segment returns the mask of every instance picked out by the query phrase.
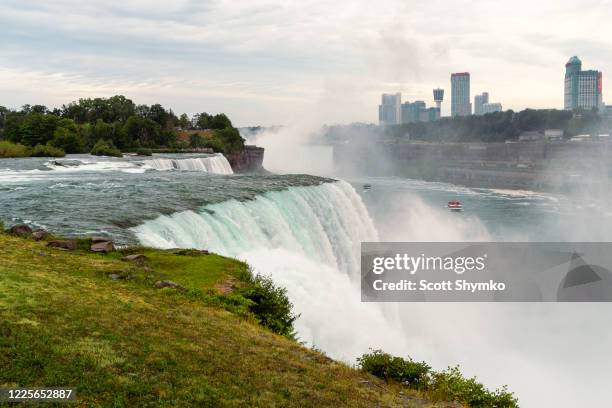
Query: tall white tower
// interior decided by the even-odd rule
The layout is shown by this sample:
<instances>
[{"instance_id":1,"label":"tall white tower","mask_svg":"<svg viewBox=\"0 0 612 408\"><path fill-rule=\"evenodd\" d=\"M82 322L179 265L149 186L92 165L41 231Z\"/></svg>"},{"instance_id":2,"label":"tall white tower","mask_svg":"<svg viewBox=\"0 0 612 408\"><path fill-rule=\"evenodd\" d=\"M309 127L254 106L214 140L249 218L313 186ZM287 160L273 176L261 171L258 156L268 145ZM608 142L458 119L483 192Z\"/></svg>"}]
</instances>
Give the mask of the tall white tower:
<instances>
[{"instance_id":1,"label":"tall white tower","mask_svg":"<svg viewBox=\"0 0 612 408\"><path fill-rule=\"evenodd\" d=\"M440 110L441 110L441 104L443 100L444 94L444 90L440 88L437 88L433 90L434 101L435 101L437 109Z\"/></svg>"}]
</instances>

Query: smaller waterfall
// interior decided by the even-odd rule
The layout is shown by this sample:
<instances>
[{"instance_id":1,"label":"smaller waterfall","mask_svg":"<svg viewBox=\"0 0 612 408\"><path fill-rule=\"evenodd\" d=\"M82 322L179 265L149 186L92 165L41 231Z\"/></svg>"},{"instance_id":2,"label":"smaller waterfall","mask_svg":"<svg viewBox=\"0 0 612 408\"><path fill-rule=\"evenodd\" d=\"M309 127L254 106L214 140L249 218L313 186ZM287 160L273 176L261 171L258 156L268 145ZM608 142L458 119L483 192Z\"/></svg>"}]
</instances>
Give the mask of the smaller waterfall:
<instances>
[{"instance_id":1,"label":"smaller waterfall","mask_svg":"<svg viewBox=\"0 0 612 408\"><path fill-rule=\"evenodd\" d=\"M231 166L223 154L217 154L217 155L205 157L187 158L178 159L162 158L157 158L144 161L145 166L160 171L176 170L189 171L197 171L215 174L234 174Z\"/></svg>"}]
</instances>

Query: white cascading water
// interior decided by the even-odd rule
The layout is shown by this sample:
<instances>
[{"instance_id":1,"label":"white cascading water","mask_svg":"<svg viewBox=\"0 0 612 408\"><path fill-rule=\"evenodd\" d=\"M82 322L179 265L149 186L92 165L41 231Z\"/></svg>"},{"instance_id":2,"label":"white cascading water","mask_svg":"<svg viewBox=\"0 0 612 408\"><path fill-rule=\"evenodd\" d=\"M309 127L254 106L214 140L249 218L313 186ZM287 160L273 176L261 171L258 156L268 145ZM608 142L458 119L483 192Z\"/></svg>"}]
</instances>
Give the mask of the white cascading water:
<instances>
[{"instance_id":1,"label":"white cascading water","mask_svg":"<svg viewBox=\"0 0 612 408\"><path fill-rule=\"evenodd\" d=\"M199 171L214 174L234 174L231 166L225 156L221 154L207 157L185 158L179 159L157 158L144 161L145 166L160 171L176 170L191 171Z\"/></svg>"},{"instance_id":2,"label":"white cascading water","mask_svg":"<svg viewBox=\"0 0 612 408\"><path fill-rule=\"evenodd\" d=\"M370 347L383 347L387 350L406 350L405 338L402 334L399 319L377 304L360 303L359 255L361 241L378 241L377 233L361 199L348 183L340 181L309 187L290 187L285 190L268 192L258 196L253 200L241 202L234 200L207 206L200 212L187 211L157 218L133 229L141 244L161 248L186 247L205 248L221 254L245 260L259 273L270 275L277 284L287 288L289 296L300 316L295 325L300 339L323 350L333 357L352 362Z\"/></svg>"}]
</instances>

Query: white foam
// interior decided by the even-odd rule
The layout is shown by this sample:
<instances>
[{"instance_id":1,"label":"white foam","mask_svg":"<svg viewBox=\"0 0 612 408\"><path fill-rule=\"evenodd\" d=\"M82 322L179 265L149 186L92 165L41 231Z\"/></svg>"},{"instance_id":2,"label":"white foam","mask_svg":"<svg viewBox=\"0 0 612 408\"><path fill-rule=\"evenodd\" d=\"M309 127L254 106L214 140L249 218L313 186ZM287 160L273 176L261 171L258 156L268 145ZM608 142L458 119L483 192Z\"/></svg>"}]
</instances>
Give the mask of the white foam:
<instances>
[{"instance_id":1,"label":"white foam","mask_svg":"<svg viewBox=\"0 0 612 408\"><path fill-rule=\"evenodd\" d=\"M234 174L231 166L223 154L217 154L217 155L205 157L187 158L176 159L164 158L155 158L144 161L144 165L148 168L160 171L178 170L187 171L199 171L214 174Z\"/></svg>"}]
</instances>

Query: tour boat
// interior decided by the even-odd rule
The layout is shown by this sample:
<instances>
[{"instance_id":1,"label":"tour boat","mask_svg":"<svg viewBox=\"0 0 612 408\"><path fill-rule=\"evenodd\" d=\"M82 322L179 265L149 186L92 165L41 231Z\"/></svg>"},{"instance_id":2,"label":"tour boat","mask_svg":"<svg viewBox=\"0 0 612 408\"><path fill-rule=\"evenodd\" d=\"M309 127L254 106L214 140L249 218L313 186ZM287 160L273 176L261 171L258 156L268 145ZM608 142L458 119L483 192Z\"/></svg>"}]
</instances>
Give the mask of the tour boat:
<instances>
[{"instance_id":1,"label":"tour boat","mask_svg":"<svg viewBox=\"0 0 612 408\"><path fill-rule=\"evenodd\" d=\"M449 201L447 205L448 209L452 211L462 211L462 206L461 202L457 201Z\"/></svg>"}]
</instances>

